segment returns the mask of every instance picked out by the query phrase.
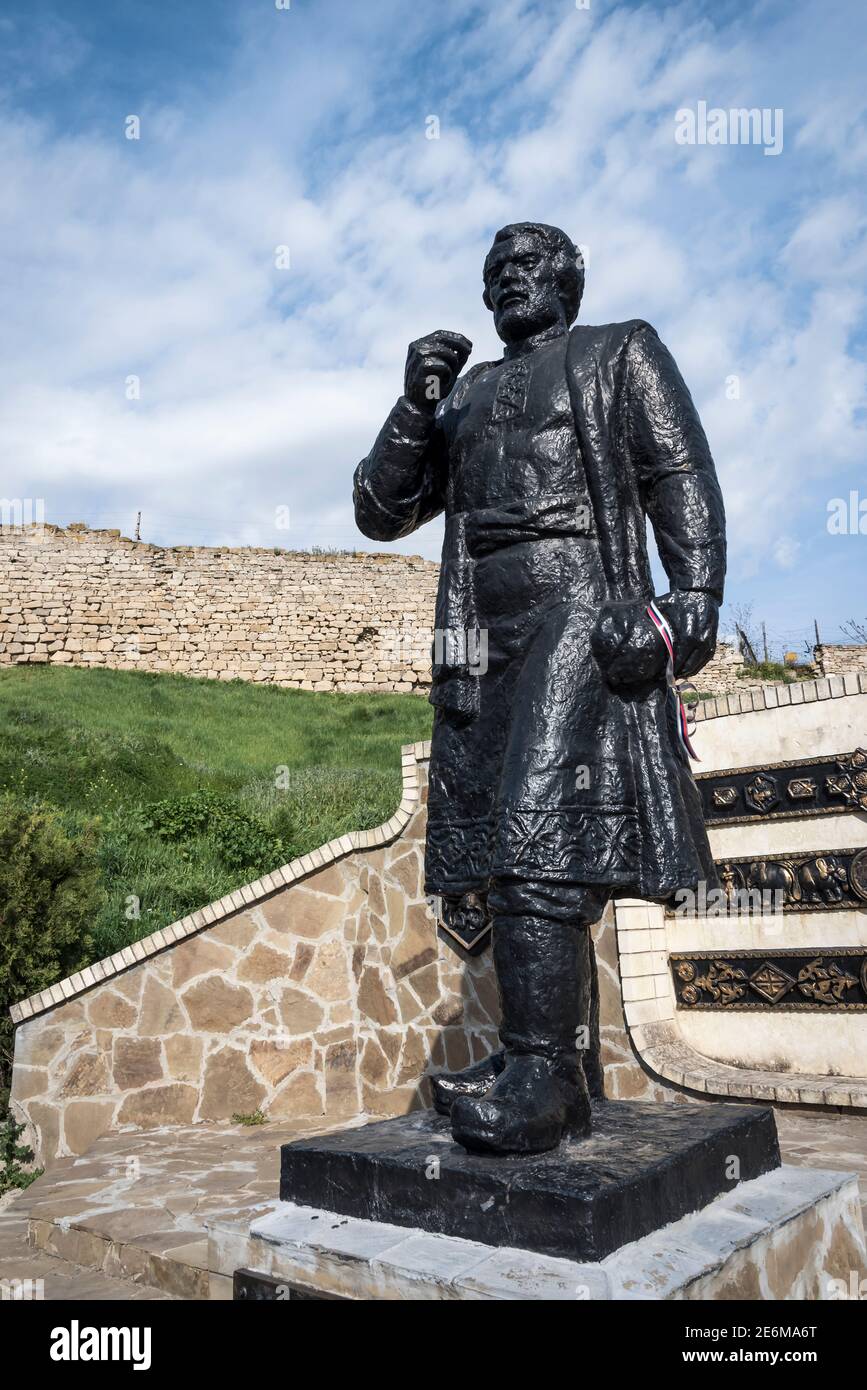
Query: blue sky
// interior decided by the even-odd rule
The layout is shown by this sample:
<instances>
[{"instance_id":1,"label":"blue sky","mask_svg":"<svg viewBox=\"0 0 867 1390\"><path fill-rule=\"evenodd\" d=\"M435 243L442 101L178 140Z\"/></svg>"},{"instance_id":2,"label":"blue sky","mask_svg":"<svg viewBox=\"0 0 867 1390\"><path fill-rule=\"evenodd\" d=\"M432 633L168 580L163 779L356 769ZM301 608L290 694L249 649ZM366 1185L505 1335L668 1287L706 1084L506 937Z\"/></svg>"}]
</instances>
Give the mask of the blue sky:
<instances>
[{"instance_id":1,"label":"blue sky","mask_svg":"<svg viewBox=\"0 0 867 1390\"><path fill-rule=\"evenodd\" d=\"M728 599L751 604L777 644L799 646L817 619L828 641L848 617L867 618L867 536L827 533L828 499L867 492L865 318L867 143L863 73L867 18L864 0L648 3L554 0L295 0L283 11L270 0L62 0L5 0L0 11L0 227L5 330L0 343L0 495L44 498L47 520L132 528L141 508L143 537L161 543L368 546L353 528L350 475L400 390L407 341L437 326L466 332L482 361L500 352L481 298L481 264L493 232L506 221L531 218L562 224L587 251L586 322L649 318L672 349L701 410L726 497L732 547ZM707 106L783 109L783 151L770 157L757 145L682 145L675 140L676 111ZM399 547L436 558L441 534L436 522ZM140 117L140 140L125 139L127 116ZM440 139L426 139L426 119L439 117ZM276 247L289 246L290 268L276 266ZM128 399L128 377L140 378L140 399ZM277 527L278 508L289 508L290 529Z\"/></svg>"}]
</instances>

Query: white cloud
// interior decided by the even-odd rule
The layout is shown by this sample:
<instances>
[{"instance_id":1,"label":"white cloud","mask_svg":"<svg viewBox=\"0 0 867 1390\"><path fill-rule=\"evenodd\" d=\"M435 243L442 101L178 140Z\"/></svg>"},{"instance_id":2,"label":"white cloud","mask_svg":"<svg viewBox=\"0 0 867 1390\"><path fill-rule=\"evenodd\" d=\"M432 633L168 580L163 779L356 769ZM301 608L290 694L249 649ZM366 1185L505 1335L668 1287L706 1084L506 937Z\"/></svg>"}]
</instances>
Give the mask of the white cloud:
<instances>
[{"instance_id":1,"label":"white cloud","mask_svg":"<svg viewBox=\"0 0 867 1390\"><path fill-rule=\"evenodd\" d=\"M147 534L158 539L360 544L350 513L350 475L399 390L407 340L439 325L467 332L482 359L500 351L481 301L481 263L492 232L503 222L529 216L562 223L590 250L584 317L592 321L649 317L672 348L697 399L720 468L731 522L734 573L758 572L769 554L782 566L801 565L811 482L852 470L863 456L867 379L856 337L863 329L865 195L846 172L858 138L840 116L826 129L810 87L816 48L840 37L813 25L809 44L796 33L806 3L783 7L771 42L752 41L743 24L697 18L694 6L594 8L590 13L517 0L411 8L390 1L370 9L322 6L323 27L308 13L294 59L263 22L246 25L232 69L198 95L143 106L141 142L125 142L115 127L66 134L7 105L0 115L0 178L8 194L0 222L7 327L0 362L6 386L0 429L5 495L45 496L51 518L119 521L143 507ZM681 148L673 139L675 109L697 101L786 106L786 148L774 161L754 149ZM297 528L287 537L273 533L274 507L289 504ZM439 533L434 526L400 548L436 555ZM423 118L433 110L442 118L442 138L425 140ZM128 374L141 375L142 401L124 399ZM275 269L274 248L290 245L292 270ZM739 397L725 394L736 375Z\"/></svg>"}]
</instances>

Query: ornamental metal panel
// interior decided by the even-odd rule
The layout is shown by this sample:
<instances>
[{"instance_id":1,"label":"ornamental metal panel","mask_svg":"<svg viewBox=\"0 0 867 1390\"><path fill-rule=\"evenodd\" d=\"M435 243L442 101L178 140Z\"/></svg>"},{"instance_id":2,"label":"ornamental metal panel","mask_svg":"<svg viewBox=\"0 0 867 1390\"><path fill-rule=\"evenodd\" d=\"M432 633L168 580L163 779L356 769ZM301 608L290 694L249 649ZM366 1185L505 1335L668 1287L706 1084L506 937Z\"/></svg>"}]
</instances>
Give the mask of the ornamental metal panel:
<instances>
[{"instance_id":1,"label":"ornamental metal panel","mask_svg":"<svg viewBox=\"0 0 867 1390\"><path fill-rule=\"evenodd\" d=\"M738 824L750 822L842 813L848 811L867 811L867 750L858 747L854 752L697 774L696 780L702 799L704 817L706 825Z\"/></svg>"},{"instance_id":2,"label":"ornamental metal panel","mask_svg":"<svg viewBox=\"0 0 867 1390\"><path fill-rule=\"evenodd\" d=\"M732 1011L859 1012L867 1010L867 947L834 947L811 950L741 950L709 952L694 951L670 954L670 962L677 1008L690 1011Z\"/></svg>"}]
</instances>

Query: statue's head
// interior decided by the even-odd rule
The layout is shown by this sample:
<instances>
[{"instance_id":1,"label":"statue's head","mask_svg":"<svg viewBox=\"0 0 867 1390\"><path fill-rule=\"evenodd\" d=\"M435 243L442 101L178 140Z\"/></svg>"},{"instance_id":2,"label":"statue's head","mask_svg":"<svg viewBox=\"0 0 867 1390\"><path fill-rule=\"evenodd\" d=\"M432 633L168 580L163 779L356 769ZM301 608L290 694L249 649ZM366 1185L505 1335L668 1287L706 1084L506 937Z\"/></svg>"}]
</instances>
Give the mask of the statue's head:
<instances>
[{"instance_id":1,"label":"statue's head","mask_svg":"<svg viewBox=\"0 0 867 1390\"><path fill-rule=\"evenodd\" d=\"M519 342L560 322L568 329L578 313L584 286L583 260L572 240L561 229L542 223L508 224L497 233L484 265L484 303L493 313L497 333L505 343Z\"/></svg>"}]
</instances>

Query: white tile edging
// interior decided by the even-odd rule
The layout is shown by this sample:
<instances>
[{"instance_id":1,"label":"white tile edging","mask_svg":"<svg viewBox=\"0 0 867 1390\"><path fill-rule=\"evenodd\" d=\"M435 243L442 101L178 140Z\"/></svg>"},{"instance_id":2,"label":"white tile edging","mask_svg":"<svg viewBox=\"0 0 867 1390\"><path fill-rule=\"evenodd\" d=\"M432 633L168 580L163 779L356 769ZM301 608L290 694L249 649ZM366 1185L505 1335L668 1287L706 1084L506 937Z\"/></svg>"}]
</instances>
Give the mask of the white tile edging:
<instances>
[{"instance_id":1,"label":"white tile edging","mask_svg":"<svg viewBox=\"0 0 867 1390\"><path fill-rule=\"evenodd\" d=\"M867 673L852 672L809 681L797 681L706 699L688 707L694 712L697 721L720 717L759 712L769 709L809 703L867 692Z\"/></svg>"},{"instance_id":2,"label":"white tile edging","mask_svg":"<svg viewBox=\"0 0 867 1390\"><path fill-rule=\"evenodd\" d=\"M258 904L283 888L300 881L354 852L378 849L400 837L420 805L419 763L430 759L429 741L418 741L401 747L402 791L400 804L388 821L373 829L349 832L333 840L138 941L129 946L32 996L12 1005L9 1011L13 1023L18 1024L63 1004L181 941L196 934L241 910Z\"/></svg>"}]
</instances>

